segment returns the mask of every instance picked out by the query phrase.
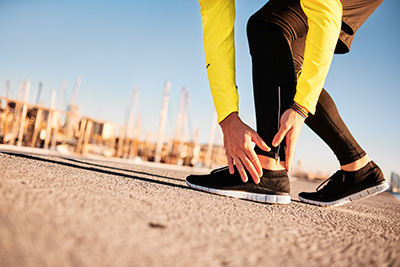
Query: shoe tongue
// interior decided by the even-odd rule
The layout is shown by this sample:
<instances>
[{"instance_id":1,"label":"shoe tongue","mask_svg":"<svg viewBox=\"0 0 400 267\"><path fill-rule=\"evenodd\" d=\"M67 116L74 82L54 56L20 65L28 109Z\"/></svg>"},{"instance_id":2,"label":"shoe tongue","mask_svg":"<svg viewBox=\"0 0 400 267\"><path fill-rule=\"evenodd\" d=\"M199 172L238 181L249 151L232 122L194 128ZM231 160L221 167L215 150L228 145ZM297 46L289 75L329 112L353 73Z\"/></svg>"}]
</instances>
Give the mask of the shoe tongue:
<instances>
[{"instance_id":1,"label":"shoe tongue","mask_svg":"<svg viewBox=\"0 0 400 267\"><path fill-rule=\"evenodd\" d=\"M339 170L329 178L323 182L317 187L317 191L323 190L325 187L329 187L329 185L340 183L342 183L344 180L344 176L345 178L344 172L341 170Z\"/></svg>"},{"instance_id":2,"label":"shoe tongue","mask_svg":"<svg viewBox=\"0 0 400 267\"><path fill-rule=\"evenodd\" d=\"M342 183L344 181L345 177L345 175L344 171L340 170L336 172L335 175L332 176L331 179L333 182L337 182Z\"/></svg>"}]
</instances>

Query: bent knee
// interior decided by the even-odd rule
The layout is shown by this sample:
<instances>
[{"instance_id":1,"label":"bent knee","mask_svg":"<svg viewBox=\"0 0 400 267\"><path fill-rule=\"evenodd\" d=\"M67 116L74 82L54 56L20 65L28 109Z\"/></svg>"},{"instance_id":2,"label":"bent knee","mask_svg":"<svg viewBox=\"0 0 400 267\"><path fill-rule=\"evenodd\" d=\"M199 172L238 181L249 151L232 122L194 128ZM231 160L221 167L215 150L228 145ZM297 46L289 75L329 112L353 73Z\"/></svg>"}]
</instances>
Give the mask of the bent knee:
<instances>
[{"instance_id":1,"label":"bent knee","mask_svg":"<svg viewBox=\"0 0 400 267\"><path fill-rule=\"evenodd\" d=\"M259 37L264 35L264 36L271 32L281 32L281 27L275 23L268 21L268 18L262 17L264 18L260 18L255 14L250 17L247 23L247 35L249 42L252 40L259 38Z\"/></svg>"}]
</instances>

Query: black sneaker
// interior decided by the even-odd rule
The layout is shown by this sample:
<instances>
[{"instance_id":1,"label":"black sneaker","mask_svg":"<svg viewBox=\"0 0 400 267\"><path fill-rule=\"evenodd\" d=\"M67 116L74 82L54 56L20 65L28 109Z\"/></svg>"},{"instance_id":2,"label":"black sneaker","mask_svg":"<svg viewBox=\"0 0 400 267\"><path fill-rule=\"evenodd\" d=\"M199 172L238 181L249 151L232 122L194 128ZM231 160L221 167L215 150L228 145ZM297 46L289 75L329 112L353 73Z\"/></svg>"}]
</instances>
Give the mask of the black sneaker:
<instances>
[{"instance_id":1,"label":"black sneaker","mask_svg":"<svg viewBox=\"0 0 400 267\"><path fill-rule=\"evenodd\" d=\"M277 204L290 204L290 183L286 170L276 171L263 170L263 177L261 177L259 184L255 184L248 172L248 182L244 183L241 179L238 171L235 166L235 172L232 176L229 172L228 166L214 171L207 175L191 175L186 178L186 182L189 187L199 190L226 196L246 199L258 202Z\"/></svg>"},{"instance_id":2,"label":"black sneaker","mask_svg":"<svg viewBox=\"0 0 400 267\"><path fill-rule=\"evenodd\" d=\"M303 192L298 195L301 201L311 204L323 206L339 206L355 200L366 198L377 194L383 192L389 188L389 187L380 168L372 161L359 170L354 172L341 171L343 170L338 171L328 179L318 186L315 192Z\"/></svg>"}]
</instances>

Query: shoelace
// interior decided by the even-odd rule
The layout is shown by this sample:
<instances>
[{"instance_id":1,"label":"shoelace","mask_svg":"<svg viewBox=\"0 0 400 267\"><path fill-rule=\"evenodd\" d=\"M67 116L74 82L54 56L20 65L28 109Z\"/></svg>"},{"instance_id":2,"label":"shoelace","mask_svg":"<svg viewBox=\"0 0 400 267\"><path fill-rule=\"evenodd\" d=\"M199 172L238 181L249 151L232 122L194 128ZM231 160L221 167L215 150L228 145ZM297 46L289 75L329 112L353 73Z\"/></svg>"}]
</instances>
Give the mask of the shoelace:
<instances>
[{"instance_id":1,"label":"shoelace","mask_svg":"<svg viewBox=\"0 0 400 267\"><path fill-rule=\"evenodd\" d=\"M343 182L345 178L345 175L343 171L339 170L333 175L329 178L327 179L318 186L316 190L317 191L321 190L327 186L331 183Z\"/></svg>"}]
</instances>

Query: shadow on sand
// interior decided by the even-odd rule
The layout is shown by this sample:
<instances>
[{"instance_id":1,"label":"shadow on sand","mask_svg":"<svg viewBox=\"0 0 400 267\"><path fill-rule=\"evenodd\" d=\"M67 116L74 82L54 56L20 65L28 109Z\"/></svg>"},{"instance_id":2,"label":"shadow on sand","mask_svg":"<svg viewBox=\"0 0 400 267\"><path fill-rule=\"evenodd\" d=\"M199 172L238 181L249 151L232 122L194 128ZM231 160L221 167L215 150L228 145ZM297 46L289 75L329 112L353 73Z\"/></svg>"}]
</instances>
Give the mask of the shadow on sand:
<instances>
[{"instance_id":1,"label":"shadow on sand","mask_svg":"<svg viewBox=\"0 0 400 267\"><path fill-rule=\"evenodd\" d=\"M74 159L67 158L63 157L53 156L63 160L70 161L68 162L54 160L52 159L39 157L37 156L20 153L10 152L0 152L0 153L12 156L29 159L41 161L60 165L74 168L107 174L143 181L153 183L186 189L194 190L186 186L168 182L142 177L121 173L120 171L133 173L139 175L146 175L155 177L167 180L171 180L180 182L184 182L184 180L165 176L150 173L119 168L97 164ZM53 157L50 155L46 155L46 157ZM88 166L86 166L79 164L84 164ZM75 162L76 164L69 162Z\"/></svg>"}]
</instances>

